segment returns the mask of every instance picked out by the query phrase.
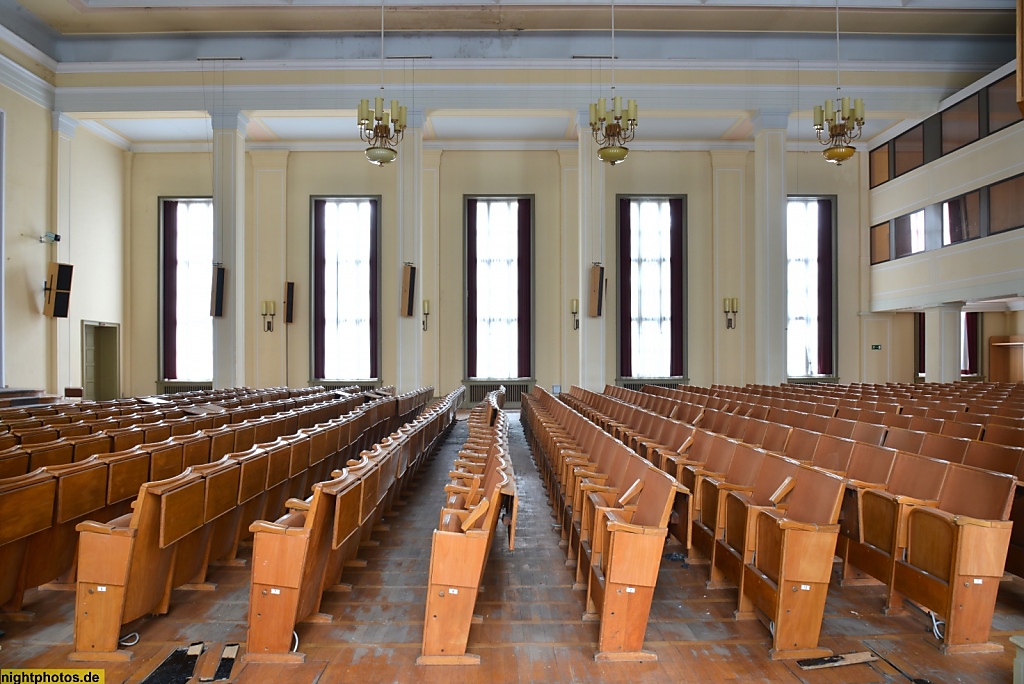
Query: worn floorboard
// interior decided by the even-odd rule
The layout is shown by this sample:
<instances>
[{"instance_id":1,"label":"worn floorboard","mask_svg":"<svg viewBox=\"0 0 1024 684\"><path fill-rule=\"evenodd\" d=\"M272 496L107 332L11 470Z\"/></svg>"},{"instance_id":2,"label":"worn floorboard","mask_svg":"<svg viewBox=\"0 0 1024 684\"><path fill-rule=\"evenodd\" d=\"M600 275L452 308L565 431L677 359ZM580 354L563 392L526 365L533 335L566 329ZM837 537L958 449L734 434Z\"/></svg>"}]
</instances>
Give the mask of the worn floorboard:
<instances>
[{"instance_id":1,"label":"worn floorboard","mask_svg":"<svg viewBox=\"0 0 1024 684\"><path fill-rule=\"evenodd\" d=\"M689 565L677 560L663 559L644 647L658 654L658 662L635 664L594 663L598 624L582 622L585 594L571 590L575 572L566 568L545 492L525 443L517 414L512 414L510 443L520 499L515 552L508 550L503 529L499 528L475 611L485 619L471 628L468 651L482 657L480 667L418 666L432 530L436 526L447 471L466 434L465 423L458 423L404 506L388 519L391 531L374 535L381 545L359 550L366 567L346 569L344 581L352 583L353 591L326 594L321 611L333 615L332 623L298 625L299 649L308 655L304 665L234 664L231 681L248 684L269 684L410 682L439 683L598 682L632 684L640 682L753 682L862 684L910 681L898 671L939 684L962 682L981 684L1010 683L1013 653L1007 637L1024 631L1024 583L1003 582L993 626L993 639L1007 647L1001 654L944 656L937 649L925 616L913 611L898 617L883 617L881 587L831 588L820 642L840 653L875 650L884 660L832 669L804 672L793 662L771 662L769 632L759 621L733 621L736 589L706 590L707 565ZM245 643L249 568L217 567L209 578L219 586L215 592L174 592L169 615L138 620L125 630L141 634L132 662L106 666L106 683L139 682L176 647L200 640L218 651L226 642ZM32 591L27 608L37 613L34 622L0 622L0 667L82 667L65 659L71 650L74 594ZM681 551L670 541L665 554Z\"/></svg>"}]
</instances>

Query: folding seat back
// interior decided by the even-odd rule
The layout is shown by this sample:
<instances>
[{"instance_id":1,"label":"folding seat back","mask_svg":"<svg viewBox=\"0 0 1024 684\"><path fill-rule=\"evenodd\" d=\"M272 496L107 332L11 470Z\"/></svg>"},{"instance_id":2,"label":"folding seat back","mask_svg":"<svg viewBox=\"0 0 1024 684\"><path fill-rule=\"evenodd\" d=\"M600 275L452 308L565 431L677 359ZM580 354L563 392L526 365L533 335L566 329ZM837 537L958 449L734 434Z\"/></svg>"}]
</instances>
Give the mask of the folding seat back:
<instances>
[{"instance_id":1,"label":"folding seat back","mask_svg":"<svg viewBox=\"0 0 1024 684\"><path fill-rule=\"evenodd\" d=\"M852 452L856 442L822 433L819 438L814 450L811 462L815 466L833 472L842 474L847 471Z\"/></svg>"},{"instance_id":2,"label":"folding seat back","mask_svg":"<svg viewBox=\"0 0 1024 684\"><path fill-rule=\"evenodd\" d=\"M811 462L820 437L820 433L810 431L800 428L793 428L786 446L784 453L785 455L800 461Z\"/></svg>"},{"instance_id":3,"label":"folding seat back","mask_svg":"<svg viewBox=\"0 0 1024 684\"><path fill-rule=\"evenodd\" d=\"M874 445L882 445L884 441L887 429L884 425L860 421L857 420L850 438L858 442L862 442ZM885 414L888 415L897 415L895 414Z\"/></svg>"},{"instance_id":4,"label":"folding seat back","mask_svg":"<svg viewBox=\"0 0 1024 684\"><path fill-rule=\"evenodd\" d=\"M958 463L962 462L971 443L970 440L933 433L926 433L918 452L924 456L953 463Z\"/></svg>"},{"instance_id":5,"label":"folding seat back","mask_svg":"<svg viewBox=\"0 0 1024 684\"><path fill-rule=\"evenodd\" d=\"M919 453L922 444L926 433L899 428L889 428L886 435L884 446L895 449L899 451L905 451L913 453Z\"/></svg>"},{"instance_id":6,"label":"folding seat back","mask_svg":"<svg viewBox=\"0 0 1024 684\"><path fill-rule=\"evenodd\" d=\"M1021 474L1021 465L1024 460L1022 456L1024 449L995 443L972 441L968 446L962 464L997 472L1017 475Z\"/></svg>"}]
</instances>

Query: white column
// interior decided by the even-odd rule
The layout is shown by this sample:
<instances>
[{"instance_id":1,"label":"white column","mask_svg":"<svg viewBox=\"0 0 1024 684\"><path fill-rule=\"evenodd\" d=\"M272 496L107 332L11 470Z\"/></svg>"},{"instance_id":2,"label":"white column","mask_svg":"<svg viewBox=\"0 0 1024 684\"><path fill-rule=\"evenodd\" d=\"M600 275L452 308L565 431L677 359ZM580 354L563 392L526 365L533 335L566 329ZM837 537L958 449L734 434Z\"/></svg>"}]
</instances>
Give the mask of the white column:
<instances>
[{"instance_id":1,"label":"white column","mask_svg":"<svg viewBox=\"0 0 1024 684\"><path fill-rule=\"evenodd\" d=\"M714 278L712 292L714 374L714 383L741 385L746 382L746 339L754 320L751 314L753 307L744 298L747 285L747 275L745 250L747 230L746 177L747 151L711 151L712 175L712 202L713 268ZM724 298L737 298L742 313L736 317L737 325L732 329L727 329L723 306Z\"/></svg>"},{"instance_id":2,"label":"white column","mask_svg":"<svg viewBox=\"0 0 1024 684\"><path fill-rule=\"evenodd\" d=\"M960 380L961 374L961 313L964 302L953 302L941 306L925 309L925 382L935 382L948 383Z\"/></svg>"},{"instance_id":3,"label":"white column","mask_svg":"<svg viewBox=\"0 0 1024 684\"><path fill-rule=\"evenodd\" d=\"M422 264L418 300L418 323L422 338L422 384L433 386L439 395L454 388L440 387L440 363L439 326L441 308L445 303L440 301L439 288L440 249L439 228L439 170L442 153L439 149L422 150L422 179L421 244ZM425 300L430 302L429 316L423 316L422 304ZM427 328L426 332L422 330L425 321ZM457 301L452 306L460 306Z\"/></svg>"},{"instance_id":4,"label":"white column","mask_svg":"<svg viewBox=\"0 0 1024 684\"><path fill-rule=\"evenodd\" d=\"M248 118L238 110L217 110L211 112L213 132L213 198L214 220L214 261L226 268L226 277L223 316L214 318L214 359L213 388L231 388L245 385L246 341L245 250L245 134Z\"/></svg>"},{"instance_id":5,"label":"white column","mask_svg":"<svg viewBox=\"0 0 1024 684\"><path fill-rule=\"evenodd\" d=\"M71 226L71 147L73 136L79 124L77 120L61 112L52 112L53 131L52 160L52 199L51 224L48 230L61 236L62 240L51 244L51 260L70 264ZM71 316L64 318L56 318L51 321L51 339L52 361L49 391L62 394L64 388L71 385ZM74 301L73 286L71 306L74 311Z\"/></svg>"},{"instance_id":6,"label":"white column","mask_svg":"<svg viewBox=\"0 0 1024 684\"><path fill-rule=\"evenodd\" d=\"M594 262L601 262L605 267L606 277L610 278L614 270L614 253L605 255L606 230L614 230L614 221L605 221L605 165L596 157L597 146L588 127L578 125L579 155L578 179L579 195L579 252L580 276L579 280L581 317L578 334L579 356L579 383L582 387L601 392L607 383L606 352L609 336L614 341L614 298L610 288L606 290L602 317L589 317L589 281L591 268ZM586 121L590 115L588 111L578 115L578 121Z\"/></svg>"},{"instance_id":7,"label":"white column","mask_svg":"<svg viewBox=\"0 0 1024 684\"><path fill-rule=\"evenodd\" d=\"M123 207L122 246L122 296L121 333L121 387L123 396L132 396L133 381L132 370L132 312L132 298L133 292L132 281L132 183L134 152L128 151L123 154L123 194L122 203Z\"/></svg>"},{"instance_id":8,"label":"white column","mask_svg":"<svg viewBox=\"0 0 1024 684\"><path fill-rule=\"evenodd\" d=\"M247 375L255 387L282 386L286 384L286 350L285 337L289 331L285 323L284 298L285 291L287 244L286 236L287 188L287 167L289 152L285 150L250 151L254 171L253 184L253 223L255 238L252 242L253 262L250 291L254 292L256 301L250 303L248 307L259 314L262 301L275 301L276 316L266 319L272 323L273 331L266 331L263 316L253 316L252 334L254 351Z\"/></svg>"},{"instance_id":9,"label":"white column","mask_svg":"<svg viewBox=\"0 0 1024 684\"><path fill-rule=\"evenodd\" d=\"M581 384L580 344L581 330L575 329L569 303L573 298L579 301L578 317L585 317L588 303L587 281L583 276L587 270L580 258L580 241L581 223L579 218L580 210L580 156L578 150L558 150L561 178L562 204L560 214L561 233L560 237L562 258L560 288L560 323L559 327L562 365L559 371L559 377L563 390L568 391L569 386Z\"/></svg>"},{"instance_id":10,"label":"white column","mask_svg":"<svg viewBox=\"0 0 1024 684\"><path fill-rule=\"evenodd\" d=\"M409 391L423 386L423 341L421 301L422 283L424 279L422 228L423 200L422 146L423 142L422 112L408 112L407 125L402 142L398 145L397 206L398 253L389 257L399 259L395 269L400 282L403 264L407 262L416 266L416 278L413 317L398 316L397 341L396 388L398 392Z\"/></svg>"},{"instance_id":11,"label":"white column","mask_svg":"<svg viewBox=\"0 0 1024 684\"><path fill-rule=\"evenodd\" d=\"M5 321L6 301L5 281L6 277L6 257L5 253L6 233L4 218L5 212L1 209L5 206L4 197L4 191L6 184L5 171L6 123L5 114L0 110L0 387L6 387L6 354L5 337L6 325Z\"/></svg>"},{"instance_id":12,"label":"white column","mask_svg":"<svg viewBox=\"0 0 1024 684\"><path fill-rule=\"evenodd\" d=\"M787 203L785 169L786 133L789 111L761 111L754 117L755 145L754 161L755 167L755 303L753 318L756 347L754 380L763 384L779 384L786 380L786 330L787 326L786 253L786 207ZM740 315L744 323L751 320L750 315Z\"/></svg>"}]
</instances>

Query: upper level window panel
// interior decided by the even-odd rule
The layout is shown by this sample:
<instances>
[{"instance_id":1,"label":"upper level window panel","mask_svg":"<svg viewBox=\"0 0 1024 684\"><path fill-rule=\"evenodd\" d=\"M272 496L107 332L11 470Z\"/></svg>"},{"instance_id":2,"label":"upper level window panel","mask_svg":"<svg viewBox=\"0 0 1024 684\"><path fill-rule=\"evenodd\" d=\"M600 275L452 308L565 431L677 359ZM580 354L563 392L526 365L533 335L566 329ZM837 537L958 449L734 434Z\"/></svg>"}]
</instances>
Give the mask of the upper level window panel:
<instances>
[{"instance_id":1,"label":"upper level window panel","mask_svg":"<svg viewBox=\"0 0 1024 684\"><path fill-rule=\"evenodd\" d=\"M379 378L378 359L378 200L371 198L326 198L313 200L313 375L317 380L375 380Z\"/></svg>"},{"instance_id":2,"label":"upper level window panel","mask_svg":"<svg viewBox=\"0 0 1024 684\"><path fill-rule=\"evenodd\" d=\"M919 125L894 139L895 155L895 175L899 176L924 164L924 145L923 126Z\"/></svg>"},{"instance_id":3,"label":"upper level window panel","mask_svg":"<svg viewBox=\"0 0 1024 684\"><path fill-rule=\"evenodd\" d=\"M1024 174L990 186L990 233L993 234L1024 226Z\"/></svg>"},{"instance_id":4,"label":"upper level window panel","mask_svg":"<svg viewBox=\"0 0 1024 684\"><path fill-rule=\"evenodd\" d=\"M871 264L876 264L886 262L891 259L890 236L890 223L887 221L871 227L870 241L871 249Z\"/></svg>"},{"instance_id":5,"label":"upper level window panel","mask_svg":"<svg viewBox=\"0 0 1024 684\"><path fill-rule=\"evenodd\" d=\"M946 201L942 205L943 233L943 242L944 246L980 237L981 220L980 213L981 200L979 191L975 191L966 195Z\"/></svg>"},{"instance_id":6,"label":"upper level window panel","mask_svg":"<svg viewBox=\"0 0 1024 684\"><path fill-rule=\"evenodd\" d=\"M626 378L661 378L685 376L685 255L684 202L682 198L648 197L624 197L619 200L619 234L620 376Z\"/></svg>"},{"instance_id":7,"label":"upper level window panel","mask_svg":"<svg viewBox=\"0 0 1024 684\"><path fill-rule=\"evenodd\" d=\"M979 139L979 95L975 94L941 112L942 154L949 153Z\"/></svg>"},{"instance_id":8,"label":"upper level window panel","mask_svg":"<svg viewBox=\"0 0 1024 684\"><path fill-rule=\"evenodd\" d=\"M213 318L210 312L211 282L213 271L213 204L211 199L161 199L161 290L162 374L164 380L208 381L213 379Z\"/></svg>"},{"instance_id":9,"label":"upper level window panel","mask_svg":"<svg viewBox=\"0 0 1024 684\"><path fill-rule=\"evenodd\" d=\"M889 180L889 144L883 144L882 146L871 151L869 156L870 178L870 187L875 187Z\"/></svg>"},{"instance_id":10,"label":"upper level window panel","mask_svg":"<svg viewBox=\"0 0 1024 684\"><path fill-rule=\"evenodd\" d=\"M1016 73L1012 73L988 87L988 116L989 132L992 133L1022 120L1022 115L1017 103L1016 82Z\"/></svg>"},{"instance_id":11,"label":"upper level window panel","mask_svg":"<svg viewBox=\"0 0 1024 684\"><path fill-rule=\"evenodd\" d=\"M899 258L925 251L925 214L924 209L895 219L895 257Z\"/></svg>"}]
</instances>

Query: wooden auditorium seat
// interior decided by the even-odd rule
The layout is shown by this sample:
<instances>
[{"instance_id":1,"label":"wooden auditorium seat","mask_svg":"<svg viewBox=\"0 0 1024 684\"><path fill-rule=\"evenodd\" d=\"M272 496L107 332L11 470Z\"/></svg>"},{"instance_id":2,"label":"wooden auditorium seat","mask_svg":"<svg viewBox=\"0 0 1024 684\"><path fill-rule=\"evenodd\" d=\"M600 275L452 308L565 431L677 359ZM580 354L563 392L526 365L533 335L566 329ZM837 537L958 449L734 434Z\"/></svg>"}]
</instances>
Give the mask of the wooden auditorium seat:
<instances>
[{"instance_id":1,"label":"wooden auditorium seat","mask_svg":"<svg viewBox=\"0 0 1024 684\"><path fill-rule=\"evenodd\" d=\"M811 467L801 466L796 475L796 484L784 510L763 508L756 517L754 557L744 568L744 595L771 629L773 647L768 653L773 660L828 656L832 651L817 646L839 530L838 521L844 486L842 477Z\"/></svg>"}]
</instances>

